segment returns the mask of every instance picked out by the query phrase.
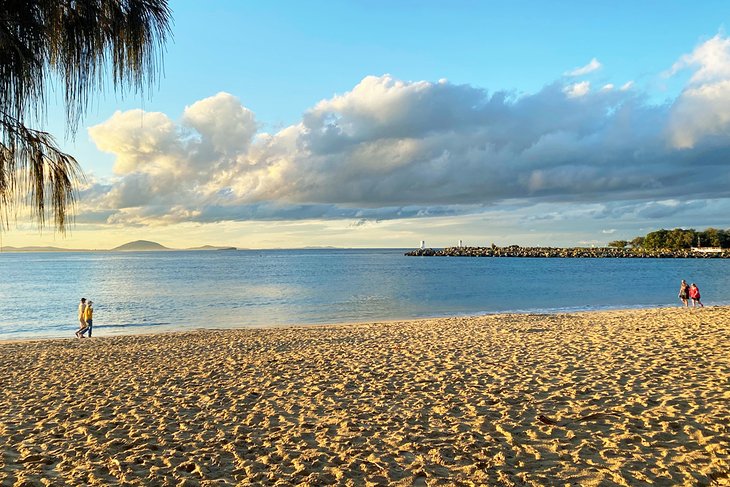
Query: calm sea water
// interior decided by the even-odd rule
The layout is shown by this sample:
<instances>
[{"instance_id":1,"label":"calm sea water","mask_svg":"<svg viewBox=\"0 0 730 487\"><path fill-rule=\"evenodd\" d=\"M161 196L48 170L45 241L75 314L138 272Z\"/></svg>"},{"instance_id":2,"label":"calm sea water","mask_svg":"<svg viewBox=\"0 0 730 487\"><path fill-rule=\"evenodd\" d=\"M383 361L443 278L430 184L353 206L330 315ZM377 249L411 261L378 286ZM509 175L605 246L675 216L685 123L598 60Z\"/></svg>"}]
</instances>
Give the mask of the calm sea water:
<instances>
[{"instance_id":1,"label":"calm sea water","mask_svg":"<svg viewBox=\"0 0 730 487\"><path fill-rule=\"evenodd\" d=\"M681 278L699 283L704 304L730 304L730 260L658 259L552 259L404 257L402 249L372 250L299 250L174 252L0 253L0 340L43 337L72 337L77 325L76 312L79 297L89 297L95 301L95 332L97 336L188 329L367 321L504 312L555 311L678 305L677 290Z\"/></svg>"}]
</instances>

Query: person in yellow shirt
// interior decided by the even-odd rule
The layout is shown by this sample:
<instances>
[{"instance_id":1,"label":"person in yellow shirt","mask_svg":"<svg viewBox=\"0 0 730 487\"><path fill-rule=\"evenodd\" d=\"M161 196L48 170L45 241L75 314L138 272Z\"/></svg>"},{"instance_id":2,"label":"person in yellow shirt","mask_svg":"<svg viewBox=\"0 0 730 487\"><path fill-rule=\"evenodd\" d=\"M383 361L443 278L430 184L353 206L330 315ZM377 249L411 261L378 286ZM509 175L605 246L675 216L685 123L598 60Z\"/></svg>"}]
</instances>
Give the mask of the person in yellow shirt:
<instances>
[{"instance_id":1,"label":"person in yellow shirt","mask_svg":"<svg viewBox=\"0 0 730 487\"><path fill-rule=\"evenodd\" d=\"M89 300L85 312L85 319L87 326L86 331L88 331L88 336L90 337L92 336L93 316L93 301Z\"/></svg>"}]
</instances>

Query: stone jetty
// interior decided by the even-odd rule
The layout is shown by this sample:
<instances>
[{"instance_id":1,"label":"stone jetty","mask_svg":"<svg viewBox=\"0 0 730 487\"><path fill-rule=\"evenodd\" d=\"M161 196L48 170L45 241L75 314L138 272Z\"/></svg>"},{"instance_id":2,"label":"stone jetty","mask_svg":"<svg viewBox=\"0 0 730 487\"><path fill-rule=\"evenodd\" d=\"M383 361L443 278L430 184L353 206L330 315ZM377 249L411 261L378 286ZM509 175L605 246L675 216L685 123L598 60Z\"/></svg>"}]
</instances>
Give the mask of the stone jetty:
<instances>
[{"instance_id":1,"label":"stone jetty","mask_svg":"<svg viewBox=\"0 0 730 487\"><path fill-rule=\"evenodd\" d=\"M569 248L539 247L522 247L513 245L506 247L451 247L440 249L425 248L406 252L405 256L441 256L464 257L520 257L543 258L703 258L708 259L715 258L730 258L730 250L724 250L720 252L700 252L687 249L679 250L651 250L627 248L614 248L610 247L594 248L579 247Z\"/></svg>"}]
</instances>

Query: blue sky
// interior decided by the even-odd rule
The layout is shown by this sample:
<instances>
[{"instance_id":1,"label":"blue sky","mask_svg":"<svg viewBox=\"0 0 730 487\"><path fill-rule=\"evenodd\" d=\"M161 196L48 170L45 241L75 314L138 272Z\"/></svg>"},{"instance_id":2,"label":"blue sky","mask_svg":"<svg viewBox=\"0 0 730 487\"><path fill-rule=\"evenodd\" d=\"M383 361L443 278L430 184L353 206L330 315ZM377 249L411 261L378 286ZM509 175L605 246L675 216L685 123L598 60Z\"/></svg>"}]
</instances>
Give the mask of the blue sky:
<instances>
[{"instance_id":1,"label":"blue sky","mask_svg":"<svg viewBox=\"0 0 730 487\"><path fill-rule=\"evenodd\" d=\"M411 247L423 239L435 246L451 245L459 238L474 244L600 245L615 238L628 238L662 227L727 227L728 196L712 174L726 173L726 111L707 94L725 88L726 4L719 2L462 2L410 1L326 2L172 1L174 40L167 45L164 74L157 88L143 96L116 97L112 90L96 97L74 140L61 144L76 156L90 179L81 192L76 227L66 239L23 222L2 237L5 244L107 247L142 237L178 247L208 243L254 247L291 247L314 245ZM62 107L51 107L47 129L63 137ZM681 164L697 164L698 170L686 173Z\"/></svg>"},{"instance_id":2,"label":"blue sky","mask_svg":"<svg viewBox=\"0 0 730 487\"><path fill-rule=\"evenodd\" d=\"M181 110L181 101L186 104L224 90L239 97L243 103L272 125L291 124L316 101L350 89L365 76L389 73L402 80L437 80L443 78L492 90L536 91L568 70L598 57L607 68L601 77L608 82L634 79L662 90L656 76L698 43L715 35L724 25L724 18L717 16L726 6L719 2L494 2L380 1L358 2L216 2L172 1L175 17L174 42L169 44L165 65L166 77L145 105L145 109L173 113ZM110 98L100 106L99 118L107 118L110 110L140 107L140 99L130 97L122 103Z\"/></svg>"}]
</instances>

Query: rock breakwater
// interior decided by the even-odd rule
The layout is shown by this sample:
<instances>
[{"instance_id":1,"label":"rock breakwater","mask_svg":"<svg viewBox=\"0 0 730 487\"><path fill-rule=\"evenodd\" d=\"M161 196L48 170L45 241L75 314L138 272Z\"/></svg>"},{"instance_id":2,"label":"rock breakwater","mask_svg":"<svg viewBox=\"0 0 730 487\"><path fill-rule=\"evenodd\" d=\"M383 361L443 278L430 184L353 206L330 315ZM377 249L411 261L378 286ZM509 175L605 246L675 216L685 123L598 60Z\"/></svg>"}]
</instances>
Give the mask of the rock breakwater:
<instances>
[{"instance_id":1,"label":"rock breakwater","mask_svg":"<svg viewBox=\"0 0 730 487\"><path fill-rule=\"evenodd\" d=\"M405 253L406 256L441 256L464 257L521 257L544 258L730 258L730 251L726 250L719 252L701 252L689 250L654 250L613 248L609 247L603 248L587 248L583 247L565 248L543 247L522 247L514 245L506 247L450 247L438 250L430 248L413 250Z\"/></svg>"}]
</instances>

